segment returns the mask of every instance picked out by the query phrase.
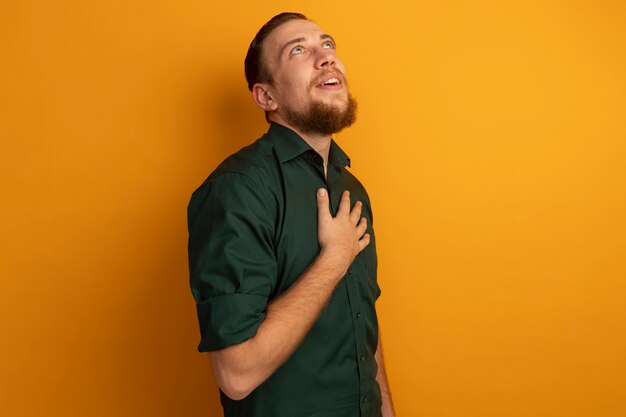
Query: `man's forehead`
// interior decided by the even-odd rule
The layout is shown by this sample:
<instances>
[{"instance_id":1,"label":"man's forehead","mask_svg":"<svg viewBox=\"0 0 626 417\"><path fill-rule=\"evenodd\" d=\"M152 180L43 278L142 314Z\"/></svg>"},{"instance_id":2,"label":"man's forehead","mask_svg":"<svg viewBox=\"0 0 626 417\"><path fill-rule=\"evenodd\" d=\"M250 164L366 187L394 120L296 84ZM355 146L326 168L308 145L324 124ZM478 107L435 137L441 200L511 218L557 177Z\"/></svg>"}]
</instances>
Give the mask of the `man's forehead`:
<instances>
[{"instance_id":1,"label":"man's forehead","mask_svg":"<svg viewBox=\"0 0 626 417\"><path fill-rule=\"evenodd\" d=\"M309 38L313 38L318 39L325 34L319 26L313 22L307 20L295 19L281 25L273 31L267 38L268 44L279 48L285 44L295 39L302 38L309 40Z\"/></svg>"}]
</instances>

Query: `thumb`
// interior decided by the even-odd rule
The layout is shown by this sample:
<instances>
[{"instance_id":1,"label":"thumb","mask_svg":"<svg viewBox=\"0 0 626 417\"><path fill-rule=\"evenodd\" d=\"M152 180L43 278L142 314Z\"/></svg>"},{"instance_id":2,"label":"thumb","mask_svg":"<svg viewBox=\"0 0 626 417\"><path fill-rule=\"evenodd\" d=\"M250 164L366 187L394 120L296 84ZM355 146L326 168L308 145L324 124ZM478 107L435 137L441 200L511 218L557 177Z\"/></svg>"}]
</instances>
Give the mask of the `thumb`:
<instances>
[{"instance_id":1,"label":"thumb","mask_svg":"<svg viewBox=\"0 0 626 417\"><path fill-rule=\"evenodd\" d=\"M330 213L329 206L329 201L327 189L321 188L317 190L318 220L328 219L326 218L332 217Z\"/></svg>"}]
</instances>

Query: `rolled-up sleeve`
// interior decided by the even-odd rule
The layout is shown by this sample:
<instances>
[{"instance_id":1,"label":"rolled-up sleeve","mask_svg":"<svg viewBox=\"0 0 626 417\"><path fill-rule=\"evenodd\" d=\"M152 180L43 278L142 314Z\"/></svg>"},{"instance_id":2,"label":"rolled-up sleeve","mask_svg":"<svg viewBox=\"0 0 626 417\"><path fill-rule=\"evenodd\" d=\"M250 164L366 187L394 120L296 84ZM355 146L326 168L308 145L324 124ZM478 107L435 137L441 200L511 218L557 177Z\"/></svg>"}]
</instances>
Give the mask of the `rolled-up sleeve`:
<instances>
[{"instance_id":1,"label":"rolled-up sleeve","mask_svg":"<svg viewBox=\"0 0 626 417\"><path fill-rule=\"evenodd\" d=\"M253 336L264 319L269 297L276 283L277 268L273 242L275 220L269 199L262 194L263 190L253 179L241 173L229 172L210 177L192 196L188 208L190 285L196 302L201 338L198 350L203 351L212 351L243 342Z\"/></svg>"}]
</instances>

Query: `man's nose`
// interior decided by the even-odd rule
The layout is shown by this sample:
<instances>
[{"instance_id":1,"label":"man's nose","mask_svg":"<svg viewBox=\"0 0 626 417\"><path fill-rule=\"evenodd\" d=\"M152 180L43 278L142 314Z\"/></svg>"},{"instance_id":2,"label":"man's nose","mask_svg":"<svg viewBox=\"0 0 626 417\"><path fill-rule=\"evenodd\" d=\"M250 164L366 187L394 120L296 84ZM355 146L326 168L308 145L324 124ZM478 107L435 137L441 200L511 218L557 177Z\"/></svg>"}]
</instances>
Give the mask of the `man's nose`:
<instances>
[{"instance_id":1,"label":"man's nose","mask_svg":"<svg viewBox=\"0 0 626 417\"><path fill-rule=\"evenodd\" d=\"M319 69L327 68L335 66L336 62L336 57L334 51L335 50L322 48L319 51L318 56L316 60L316 68Z\"/></svg>"}]
</instances>

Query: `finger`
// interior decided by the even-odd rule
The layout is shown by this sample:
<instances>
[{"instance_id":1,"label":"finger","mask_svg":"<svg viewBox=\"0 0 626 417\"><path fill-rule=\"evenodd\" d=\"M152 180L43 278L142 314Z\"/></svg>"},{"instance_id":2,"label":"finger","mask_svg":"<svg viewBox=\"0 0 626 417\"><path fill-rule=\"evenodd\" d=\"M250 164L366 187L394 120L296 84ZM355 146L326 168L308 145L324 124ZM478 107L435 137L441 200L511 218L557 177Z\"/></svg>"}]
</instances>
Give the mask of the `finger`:
<instances>
[{"instance_id":1,"label":"finger","mask_svg":"<svg viewBox=\"0 0 626 417\"><path fill-rule=\"evenodd\" d=\"M348 190L345 190L342 194L340 202L337 213L339 215L340 213L345 215L349 215L351 203L350 205L350 194Z\"/></svg>"},{"instance_id":2,"label":"finger","mask_svg":"<svg viewBox=\"0 0 626 417\"><path fill-rule=\"evenodd\" d=\"M318 221L326 220L332 217L330 213L329 206L329 201L327 189L321 188L317 190L316 196L317 194L318 216Z\"/></svg>"},{"instance_id":3,"label":"finger","mask_svg":"<svg viewBox=\"0 0 626 417\"><path fill-rule=\"evenodd\" d=\"M367 219L364 217L362 217L358 224L356 228L357 235L360 239L364 235L367 230Z\"/></svg>"},{"instance_id":4,"label":"finger","mask_svg":"<svg viewBox=\"0 0 626 417\"><path fill-rule=\"evenodd\" d=\"M368 246L371 240L370 234L368 233L366 233L359 241L358 243L359 247L359 252L361 252L364 248Z\"/></svg>"},{"instance_id":5,"label":"finger","mask_svg":"<svg viewBox=\"0 0 626 417\"><path fill-rule=\"evenodd\" d=\"M362 209L362 203L359 201L357 201L352 209L350 213L350 217L354 225L357 225L361 217Z\"/></svg>"}]
</instances>

